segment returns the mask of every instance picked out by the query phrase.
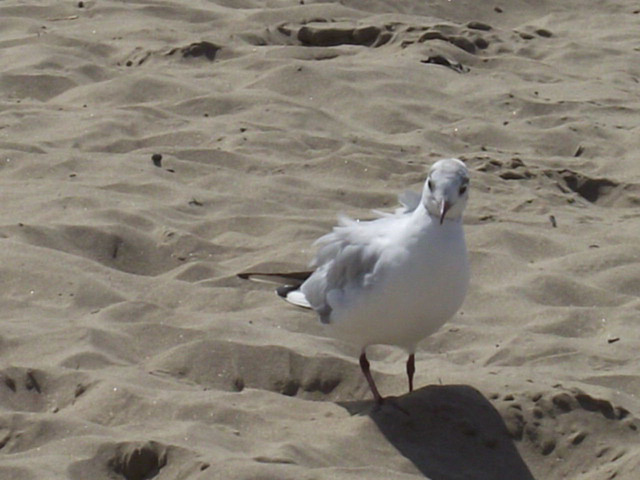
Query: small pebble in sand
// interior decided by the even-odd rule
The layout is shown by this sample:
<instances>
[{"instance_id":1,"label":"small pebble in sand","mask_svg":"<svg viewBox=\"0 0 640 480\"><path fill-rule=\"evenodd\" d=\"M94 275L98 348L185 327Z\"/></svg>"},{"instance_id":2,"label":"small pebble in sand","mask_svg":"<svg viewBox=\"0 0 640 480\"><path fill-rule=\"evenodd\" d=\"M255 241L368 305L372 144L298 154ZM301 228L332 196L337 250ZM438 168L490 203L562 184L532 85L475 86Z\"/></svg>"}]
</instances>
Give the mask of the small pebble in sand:
<instances>
[{"instance_id":1,"label":"small pebble in sand","mask_svg":"<svg viewBox=\"0 0 640 480\"><path fill-rule=\"evenodd\" d=\"M157 153L154 153L151 158L153 163L156 167L161 167L162 159L163 158L161 154Z\"/></svg>"}]
</instances>

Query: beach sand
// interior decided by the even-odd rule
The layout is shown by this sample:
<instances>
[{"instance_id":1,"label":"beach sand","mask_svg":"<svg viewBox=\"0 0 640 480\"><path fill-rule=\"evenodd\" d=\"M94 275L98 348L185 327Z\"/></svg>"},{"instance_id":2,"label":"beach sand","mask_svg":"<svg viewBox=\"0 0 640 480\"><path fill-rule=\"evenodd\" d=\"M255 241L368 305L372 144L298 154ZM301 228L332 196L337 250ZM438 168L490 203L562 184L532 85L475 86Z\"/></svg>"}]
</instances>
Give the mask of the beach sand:
<instances>
[{"instance_id":1,"label":"beach sand","mask_svg":"<svg viewBox=\"0 0 640 480\"><path fill-rule=\"evenodd\" d=\"M6 1L0 2L0 283L0 479L416 479L636 479L640 468L640 327L640 61L640 8L632 1L350 1L331 3L304 1ZM422 342L416 357L416 391L408 396L402 349L372 347L370 357L378 388L409 412L374 407L353 346L326 336L314 315L285 305L267 286L237 279L239 271L303 270L314 254L313 240L331 229L338 213L372 219L371 209L393 210L398 192L420 189L430 163L451 155L465 160L471 172L471 197L465 218L473 281L463 309L436 334Z\"/></svg>"}]
</instances>

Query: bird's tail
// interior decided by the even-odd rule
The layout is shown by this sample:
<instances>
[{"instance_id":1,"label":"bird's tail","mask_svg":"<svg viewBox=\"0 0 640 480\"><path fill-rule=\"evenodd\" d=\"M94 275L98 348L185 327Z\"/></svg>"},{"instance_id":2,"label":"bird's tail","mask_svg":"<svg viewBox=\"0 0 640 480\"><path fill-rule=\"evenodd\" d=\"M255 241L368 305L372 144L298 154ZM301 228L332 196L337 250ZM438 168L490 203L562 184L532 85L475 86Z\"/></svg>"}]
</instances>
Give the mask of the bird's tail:
<instances>
[{"instance_id":1,"label":"bird's tail","mask_svg":"<svg viewBox=\"0 0 640 480\"><path fill-rule=\"evenodd\" d=\"M311 271L301 271L297 272L275 273L247 272L238 274L238 278L259 282L279 285L276 289L276 293L288 302L297 306L305 308L312 308L305 295L299 289L300 285L314 272Z\"/></svg>"},{"instance_id":2,"label":"bird's tail","mask_svg":"<svg viewBox=\"0 0 640 480\"><path fill-rule=\"evenodd\" d=\"M300 271L296 272L274 273L252 272L248 272L237 274L238 277L242 279L271 284L298 286L302 284L313 272L311 271Z\"/></svg>"}]
</instances>

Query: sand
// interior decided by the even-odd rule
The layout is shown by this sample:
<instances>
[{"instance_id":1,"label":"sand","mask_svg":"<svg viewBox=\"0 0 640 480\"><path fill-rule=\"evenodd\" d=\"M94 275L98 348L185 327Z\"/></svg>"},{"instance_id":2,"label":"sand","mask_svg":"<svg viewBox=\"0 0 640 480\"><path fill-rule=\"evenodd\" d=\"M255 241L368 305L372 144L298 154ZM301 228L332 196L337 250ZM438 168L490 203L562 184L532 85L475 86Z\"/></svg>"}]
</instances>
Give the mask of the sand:
<instances>
[{"instance_id":1,"label":"sand","mask_svg":"<svg viewBox=\"0 0 640 480\"><path fill-rule=\"evenodd\" d=\"M344 1L337 3L303 1L6 1L0 2L0 305L0 479L415 479L636 479L640 463L640 374L638 370L640 299L640 116L640 9L633 1ZM471 288L462 310L440 331L422 343L417 354L416 392L407 396L403 351L392 347L373 348L370 357L378 387L411 414L374 406L352 346L326 336L313 315L287 306L266 286L237 279L239 271L302 269L313 256L312 241L332 227L338 212L366 220L374 209L393 209L400 191L419 188L432 161L449 156L464 158L472 174L471 198L465 220L473 271Z\"/></svg>"}]
</instances>

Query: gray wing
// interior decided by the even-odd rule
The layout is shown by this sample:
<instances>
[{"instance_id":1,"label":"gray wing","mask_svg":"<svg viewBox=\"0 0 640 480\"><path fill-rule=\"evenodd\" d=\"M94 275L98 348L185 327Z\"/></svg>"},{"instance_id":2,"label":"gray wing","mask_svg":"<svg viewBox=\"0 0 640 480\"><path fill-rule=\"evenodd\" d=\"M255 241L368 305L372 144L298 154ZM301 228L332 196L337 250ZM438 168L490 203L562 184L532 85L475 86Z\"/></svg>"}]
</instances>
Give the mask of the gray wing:
<instances>
[{"instance_id":1,"label":"gray wing","mask_svg":"<svg viewBox=\"0 0 640 480\"><path fill-rule=\"evenodd\" d=\"M386 222L384 218L368 222L359 222L346 218L341 218L338 226L334 228L332 232L315 241L319 248L316 258L312 265L316 267L315 271L302 285L300 289L313 309L317 311L323 323L328 323L332 310L329 300L329 295L340 296L345 290L364 288L369 284L384 245L383 239L385 230L381 224Z\"/></svg>"}]
</instances>

